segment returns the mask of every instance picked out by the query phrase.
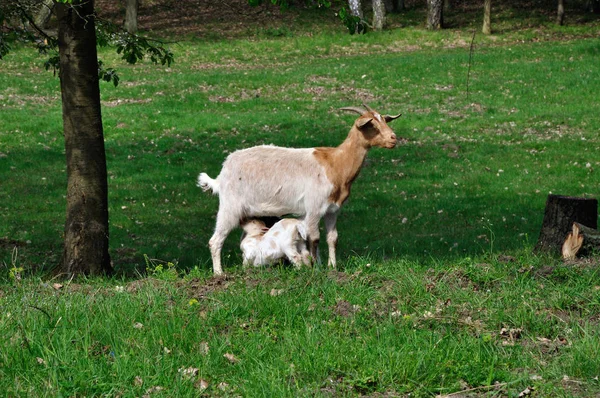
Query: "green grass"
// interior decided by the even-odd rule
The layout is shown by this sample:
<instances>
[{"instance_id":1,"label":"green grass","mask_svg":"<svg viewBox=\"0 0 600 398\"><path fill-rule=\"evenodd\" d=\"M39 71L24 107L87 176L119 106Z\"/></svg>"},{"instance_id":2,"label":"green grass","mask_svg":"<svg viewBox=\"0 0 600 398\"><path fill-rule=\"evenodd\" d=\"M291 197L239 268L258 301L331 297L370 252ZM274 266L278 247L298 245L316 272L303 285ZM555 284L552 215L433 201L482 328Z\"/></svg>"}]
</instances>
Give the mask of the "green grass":
<instances>
[{"instance_id":1,"label":"green grass","mask_svg":"<svg viewBox=\"0 0 600 398\"><path fill-rule=\"evenodd\" d=\"M29 278L3 287L1 322L4 342L0 357L0 385L9 396L80 396L101 395L140 396L158 386L163 389L151 396L198 396L202 379L207 382L206 396L349 396L379 394L424 396L450 393L474 387L479 395L515 396L529 386L540 396L595 396L600 390L598 375L599 352L598 315L600 308L597 265L589 263L571 267L525 255L508 262L494 257L465 258L459 261L421 263L401 260L375 262L354 256L342 272L304 269L300 271L277 267L266 270L233 271L227 279L211 279L210 272L196 270L179 277L172 271L154 271L154 277L131 282L116 280L94 280L58 285ZM186 378L181 370L193 368L197 374ZM233 354L237 362L231 364L224 354Z\"/></svg>"},{"instance_id":2,"label":"green grass","mask_svg":"<svg viewBox=\"0 0 600 398\"><path fill-rule=\"evenodd\" d=\"M547 193L589 197L598 195L600 48L597 23L560 28L550 26L514 31L509 29L492 38L476 37L467 90L470 34L468 29L429 33L416 26L357 37L329 31L311 36L269 33L246 40L185 41L173 46L177 62L168 68L145 64L124 66L110 50L100 51L105 65L119 66L120 87L102 84L103 117L108 161L112 259L119 275L113 279L62 282L62 288L37 277L60 261L66 182L58 79L42 70L43 59L27 49L16 49L0 63L0 325L3 341L0 351L0 390L11 396L198 396L200 379L208 382L207 396L269 396L444 395L472 387L474 396L516 396L528 386L539 396L597 396L600 364L598 261L567 264L529 254L537 239ZM359 105L363 100L382 112L405 114L392 127L407 142L395 150L373 149L339 218L339 273L319 267L295 271L285 267L242 271L238 232L230 235L223 254L227 279L212 279L207 246L218 205L217 198L200 192L194 181L201 170L215 177L228 152L263 143L298 147L336 145L344 139L354 117L337 111L338 107ZM168 261L178 270L156 269L157 264ZM189 381L179 369L199 369ZM223 354L232 353L240 362L230 364ZM21 267L20 278L9 275Z\"/></svg>"}]
</instances>

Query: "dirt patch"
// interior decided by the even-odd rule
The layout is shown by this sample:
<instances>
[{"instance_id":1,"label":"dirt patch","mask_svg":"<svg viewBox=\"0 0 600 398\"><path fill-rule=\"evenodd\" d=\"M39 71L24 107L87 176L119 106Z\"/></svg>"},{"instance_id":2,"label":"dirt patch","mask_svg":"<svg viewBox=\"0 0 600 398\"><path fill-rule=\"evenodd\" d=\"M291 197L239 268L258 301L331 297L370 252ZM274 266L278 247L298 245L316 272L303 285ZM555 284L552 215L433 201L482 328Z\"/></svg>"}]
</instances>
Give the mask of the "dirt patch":
<instances>
[{"instance_id":1,"label":"dirt patch","mask_svg":"<svg viewBox=\"0 0 600 398\"><path fill-rule=\"evenodd\" d=\"M331 280L332 280L339 284L344 284L350 281L352 276L347 274L347 273L335 270L332 270L327 273L327 277Z\"/></svg>"},{"instance_id":2,"label":"dirt patch","mask_svg":"<svg viewBox=\"0 0 600 398\"><path fill-rule=\"evenodd\" d=\"M158 279L150 278L143 278L145 279L140 279L133 281L129 283L125 286L125 290L130 293L134 293L137 292L146 286L158 287L163 286L166 282Z\"/></svg>"},{"instance_id":3,"label":"dirt patch","mask_svg":"<svg viewBox=\"0 0 600 398\"><path fill-rule=\"evenodd\" d=\"M345 300L339 300L333 308L333 312L339 316L344 317L349 317L353 315L360 310L360 306L351 304L351 303Z\"/></svg>"},{"instance_id":4,"label":"dirt patch","mask_svg":"<svg viewBox=\"0 0 600 398\"><path fill-rule=\"evenodd\" d=\"M197 279L197 278L190 281L177 282L177 289L185 289L188 297L199 299L203 299L216 292L223 291L227 289L232 282L230 278L226 276L215 276L205 280Z\"/></svg>"}]
</instances>

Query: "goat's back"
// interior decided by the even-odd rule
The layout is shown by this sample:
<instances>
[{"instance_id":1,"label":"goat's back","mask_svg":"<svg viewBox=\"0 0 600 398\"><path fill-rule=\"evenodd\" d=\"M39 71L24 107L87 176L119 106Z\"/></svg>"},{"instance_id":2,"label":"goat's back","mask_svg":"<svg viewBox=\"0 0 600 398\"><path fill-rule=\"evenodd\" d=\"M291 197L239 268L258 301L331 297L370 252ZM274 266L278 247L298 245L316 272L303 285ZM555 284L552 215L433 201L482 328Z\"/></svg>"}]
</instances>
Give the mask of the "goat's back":
<instances>
[{"instance_id":1,"label":"goat's back","mask_svg":"<svg viewBox=\"0 0 600 398\"><path fill-rule=\"evenodd\" d=\"M217 179L219 184L219 193L221 200L226 202L228 206L240 206L246 216L280 216L286 214L293 214L304 215L307 211L324 212L327 206L326 202L333 188L326 175L324 168L319 164L314 156L314 148L288 148L272 146L258 146L234 152L228 156Z\"/></svg>"}]
</instances>

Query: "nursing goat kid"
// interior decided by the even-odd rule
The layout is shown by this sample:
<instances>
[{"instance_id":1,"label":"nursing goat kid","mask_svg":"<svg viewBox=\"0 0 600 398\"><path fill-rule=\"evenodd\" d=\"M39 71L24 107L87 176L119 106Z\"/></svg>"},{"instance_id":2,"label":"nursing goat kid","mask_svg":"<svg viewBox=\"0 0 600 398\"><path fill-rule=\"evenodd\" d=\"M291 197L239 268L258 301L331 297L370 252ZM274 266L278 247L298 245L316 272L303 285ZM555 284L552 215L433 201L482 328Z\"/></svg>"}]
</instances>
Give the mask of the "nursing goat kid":
<instances>
[{"instance_id":1,"label":"nursing goat kid","mask_svg":"<svg viewBox=\"0 0 600 398\"><path fill-rule=\"evenodd\" d=\"M394 148L398 142L396 136L387 123L401 116L382 115L365 105L365 109L354 107L340 108L360 114L354 123L346 139L337 147L289 148L266 145L235 151L228 156L218 177L212 180L205 172L199 175L197 184L205 191L210 190L220 198L215 231L209 242L214 274L219 275L223 273L221 263L221 249L228 234L241 223L252 218L293 214L302 218L306 228L310 253L313 258L317 258L320 219L324 217L329 251L328 266L336 267L336 248L338 236L336 225L339 210L350 194L351 185L359 173L370 147Z\"/></svg>"},{"instance_id":2,"label":"nursing goat kid","mask_svg":"<svg viewBox=\"0 0 600 398\"><path fill-rule=\"evenodd\" d=\"M307 249L306 241L307 237L306 231L303 223L299 220L292 218L284 218L274 224L271 228L267 228L264 222L260 220L253 219L241 225L246 235L242 240L240 246L243 253L244 265L250 265L259 266L272 264L279 260L286 258L297 268L304 264L310 264L310 254Z\"/></svg>"}]
</instances>

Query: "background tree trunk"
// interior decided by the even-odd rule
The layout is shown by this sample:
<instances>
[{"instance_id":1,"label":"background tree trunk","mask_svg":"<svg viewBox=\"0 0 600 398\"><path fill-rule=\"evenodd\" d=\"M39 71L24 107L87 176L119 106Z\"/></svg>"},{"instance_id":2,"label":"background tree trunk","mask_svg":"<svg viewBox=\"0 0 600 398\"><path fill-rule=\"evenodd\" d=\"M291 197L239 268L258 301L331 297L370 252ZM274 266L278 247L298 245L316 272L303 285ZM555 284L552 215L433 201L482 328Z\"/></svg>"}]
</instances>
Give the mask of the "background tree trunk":
<instances>
[{"instance_id":1,"label":"background tree trunk","mask_svg":"<svg viewBox=\"0 0 600 398\"><path fill-rule=\"evenodd\" d=\"M359 0L349 0L349 6L351 14L354 16L360 17L362 20L363 16L361 1Z\"/></svg>"},{"instance_id":2,"label":"background tree trunk","mask_svg":"<svg viewBox=\"0 0 600 398\"><path fill-rule=\"evenodd\" d=\"M108 218L108 196L106 162L101 112L93 0L73 0L71 4L57 2L56 9L58 21L58 35L60 62L60 82L62 98L63 120L67 168L67 206L64 236L64 247L62 263L57 272L69 275L76 274L96 274L109 273L111 268L108 246L109 229Z\"/></svg>"},{"instance_id":3,"label":"background tree trunk","mask_svg":"<svg viewBox=\"0 0 600 398\"><path fill-rule=\"evenodd\" d=\"M428 8L427 29L432 30L440 30L443 26L443 0L427 0Z\"/></svg>"},{"instance_id":4,"label":"background tree trunk","mask_svg":"<svg viewBox=\"0 0 600 398\"><path fill-rule=\"evenodd\" d=\"M567 236L572 230L573 223L577 222L593 229L597 229L598 210L597 209L598 203L596 199L592 199L562 196L556 195L549 195L547 199L543 222L539 238L535 248L536 253L542 251L557 254L561 253L561 249Z\"/></svg>"},{"instance_id":5,"label":"background tree trunk","mask_svg":"<svg viewBox=\"0 0 600 398\"><path fill-rule=\"evenodd\" d=\"M373 30L383 30L384 25L385 21L385 6L383 0L372 0L373 10Z\"/></svg>"},{"instance_id":6,"label":"background tree trunk","mask_svg":"<svg viewBox=\"0 0 600 398\"><path fill-rule=\"evenodd\" d=\"M34 18L34 23L41 29L46 29L48 23L51 17L54 6L55 5L54 0L44 0L41 4Z\"/></svg>"},{"instance_id":7,"label":"background tree trunk","mask_svg":"<svg viewBox=\"0 0 600 398\"><path fill-rule=\"evenodd\" d=\"M386 0L385 5L386 3L386 10L389 12L399 12L405 9L405 4L404 0Z\"/></svg>"},{"instance_id":8,"label":"background tree trunk","mask_svg":"<svg viewBox=\"0 0 600 398\"><path fill-rule=\"evenodd\" d=\"M125 29L128 33L133 34L137 33L138 29L137 22L137 18L139 6L139 0L126 0L126 14L124 26Z\"/></svg>"},{"instance_id":9,"label":"background tree trunk","mask_svg":"<svg viewBox=\"0 0 600 398\"><path fill-rule=\"evenodd\" d=\"M556 20L556 24L561 25L561 27L564 23L564 17L565 13L564 4L564 0L558 0L558 7Z\"/></svg>"},{"instance_id":10,"label":"background tree trunk","mask_svg":"<svg viewBox=\"0 0 600 398\"><path fill-rule=\"evenodd\" d=\"M484 15L483 22L482 33L487 35L491 34L491 0L484 0Z\"/></svg>"}]
</instances>

